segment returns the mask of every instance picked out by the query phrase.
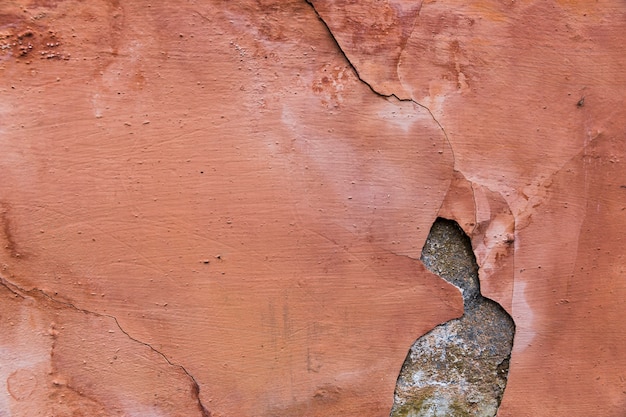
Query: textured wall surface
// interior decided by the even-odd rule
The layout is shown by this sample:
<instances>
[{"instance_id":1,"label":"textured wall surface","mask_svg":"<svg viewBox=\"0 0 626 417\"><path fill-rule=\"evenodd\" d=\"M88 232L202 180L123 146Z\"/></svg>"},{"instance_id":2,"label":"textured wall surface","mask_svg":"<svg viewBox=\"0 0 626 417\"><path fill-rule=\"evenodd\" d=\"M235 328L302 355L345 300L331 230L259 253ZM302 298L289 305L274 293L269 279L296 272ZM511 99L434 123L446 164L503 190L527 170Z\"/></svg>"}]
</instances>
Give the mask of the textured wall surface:
<instances>
[{"instance_id":1,"label":"textured wall surface","mask_svg":"<svg viewBox=\"0 0 626 417\"><path fill-rule=\"evenodd\" d=\"M435 1L260 0L232 1L7 0L0 3L0 416L389 416L399 371L413 341L440 324L464 314L460 291L424 268L419 258L431 226L438 216L456 220L470 237L479 268L482 295L499 303L513 318L516 328L507 386L499 410L499 417L596 415L622 417L626 409L626 256L623 239L626 217L626 5L619 0Z\"/></svg>"}]
</instances>

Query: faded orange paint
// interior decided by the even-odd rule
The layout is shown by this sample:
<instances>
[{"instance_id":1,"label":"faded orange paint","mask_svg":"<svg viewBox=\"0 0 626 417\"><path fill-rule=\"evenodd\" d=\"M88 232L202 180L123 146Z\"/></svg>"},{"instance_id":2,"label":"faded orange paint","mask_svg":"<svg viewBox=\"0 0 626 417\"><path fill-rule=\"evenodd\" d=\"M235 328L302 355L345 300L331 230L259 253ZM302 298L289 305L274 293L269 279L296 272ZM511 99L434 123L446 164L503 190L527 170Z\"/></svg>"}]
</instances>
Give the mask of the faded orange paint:
<instances>
[{"instance_id":1,"label":"faded orange paint","mask_svg":"<svg viewBox=\"0 0 626 417\"><path fill-rule=\"evenodd\" d=\"M397 1L347 3L294 1L171 3L64 0L55 2L13 1L0 5L0 121L2 325L1 360L8 365L0 376L8 391L0 406L14 416L32 415L34 410L55 414L114 415L349 415L388 416L397 375L411 342L437 324L461 314L462 301L456 290L423 269L418 257L433 220L440 214L456 219L472 237L484 293L504 306L516 320L517 332L501 416L621 415L626 404L624 380L623 282L624 176L624 6L584 10L582 4L552 1L450 3Z\"/></svg>"}]
</instances>

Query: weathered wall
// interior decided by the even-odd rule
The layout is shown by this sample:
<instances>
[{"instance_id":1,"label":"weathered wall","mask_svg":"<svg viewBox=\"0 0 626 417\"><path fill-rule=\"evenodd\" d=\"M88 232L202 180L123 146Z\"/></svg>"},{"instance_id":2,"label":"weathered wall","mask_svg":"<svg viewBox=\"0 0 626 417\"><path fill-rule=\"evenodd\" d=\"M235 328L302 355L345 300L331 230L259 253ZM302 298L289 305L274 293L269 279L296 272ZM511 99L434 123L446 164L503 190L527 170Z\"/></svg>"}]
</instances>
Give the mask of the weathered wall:
<instances>
[{"instance_id":1,"label":"weathered wall","mask_svg":"<svg viewBox=\"0 0 626 417\"><path fill-rule=\"evenodd\" d=\"M626 409L625 253L622 236L626 226L626 41L626 4L621 1L365 1L225 1L11 0L0 3L0 275L3 284L0 317L0 415L205 416L388 416L396 379L412 341L438 324L462 315L464 301L454 287L425 270L418 257L435 217L454 218L471 237L480 270L482 294L500 303L515 319L516 329L508 383L499 412L500 417L596 415L621 417Z\"/></svg>"}]
</instances>

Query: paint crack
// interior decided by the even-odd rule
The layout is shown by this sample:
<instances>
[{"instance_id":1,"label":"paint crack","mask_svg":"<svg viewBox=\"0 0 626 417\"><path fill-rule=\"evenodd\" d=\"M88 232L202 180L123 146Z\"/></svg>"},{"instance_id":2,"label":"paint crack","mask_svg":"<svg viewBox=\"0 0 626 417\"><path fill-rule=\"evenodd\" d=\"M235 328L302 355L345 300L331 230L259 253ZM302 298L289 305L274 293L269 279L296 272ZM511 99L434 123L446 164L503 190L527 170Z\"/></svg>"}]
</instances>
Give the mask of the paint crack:
<instances>
[{"instance_id":1,"label":"paint crack","mask_svg":"<svg viewBox=\"0 0 626 417\"><path fill-rule=\"evenodd\" d=\"M70 302L58 300L54 297L43 290L38 288L27 290L11 282L0 276L0 286L3 286L17 297L24 299L28 298L35 292L39 294L54 304L63 306L84 314L111 319L122 333L131 340L146 347L161 357L168 365L179 369L190 379L192 386L192 390L194 398L201 413L202 417L211 417L211 413L203 404L200 398L200 386L195 378L183 365L172 362L164 353L160 351L150 344L137 339L128 333L120 324L118 320L115 316L108 314L100 313L81 308Z\"/></svg>"},{"instance_id":2,"label":"paint crack","mask_svg":"<svg viewBox=\"0 0 626 417\"><path fill-rule=\"evenodd\" d=\"M304 0L312 9L325 28L340 53L353 71L358 80L364 84L375 94L383 98L393 98L401 102L409 102L427 111L430 116L444 136L452 155L453 163L453 167L456 167L456 161L453 148L447 133L443 126L435 116L429 107L411 98L402 98L393 93L387 95L376 90L370 82L362 78L358 70L349 58L333 33L329 25L320 14L311 0Z\"/></svg>"}]
</instances>

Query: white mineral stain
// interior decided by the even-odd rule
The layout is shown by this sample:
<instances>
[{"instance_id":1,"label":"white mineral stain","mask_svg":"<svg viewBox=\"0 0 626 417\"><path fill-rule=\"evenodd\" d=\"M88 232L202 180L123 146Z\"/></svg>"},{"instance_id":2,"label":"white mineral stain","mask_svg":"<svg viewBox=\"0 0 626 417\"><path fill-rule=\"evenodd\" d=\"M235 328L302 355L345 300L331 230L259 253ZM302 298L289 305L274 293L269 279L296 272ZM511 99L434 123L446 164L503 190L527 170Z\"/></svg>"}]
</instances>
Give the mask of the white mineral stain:
<instances>
[{"instance_id":1,"label":"white mineral stain","mask_svg":"<svg viewBox=\"0 0 626 417\"><path fill-rule=\"evenodd\" d=\"M92 105L94 116L94 117L98 118L102 118L103 114L103 110L104 106L101 103L101 97L99 93L97 93L93 95L92 101Z\"/></svg>"},{"instance_id":2,"label":"white mineral stain","mask_svg":"<svg viewBox=\"0 0 626 417\"><path fill-rule=\"evenodd\" d=\"M413 108L408 109L398 106L389 106L377 112L377 116L381 119L401 129L407 134L412 129L415 122L421 115Z\"/></svg>"},{"instance_id":3,"label":"white mineral stain","mask_svg":"<svg viewBox=\"0 0 626 417\"><path fill-rule=\"evenodd\" d=\"M536 334L533 329L532 325L534 314L525 297L525 291L527 283L518 279L514 281L513 300L512 309L516 324L516 330L515 339L513 347L514 351L520 353L530 346Z\"/></svg>"},{"instance_id":4,"label":"white mineral stain","mask_svg":"<svg viewBox=\"0 0 626 417\"><path fill-rule=\"evenodd\" d=\"M7 343L8 338L4 338L4 342L0 344L0 386L4 393L11 393L11 387L9 386L12 380L11 376L20 373L35 376L43 372L50 367L50 347L51 340L32 331L29 329L31 321L38 321L37 318L33 318L25 309L15 321L16 330L10 339L12 341ZM11 416L11 402L16 401L27 400L27 398L15 398L6 394L0 396L0 409ZM26 397L30 396L31 392L26 392ZM36 386L31 386L32 390L36 390Z\"/></svg>"}]
</instances>

